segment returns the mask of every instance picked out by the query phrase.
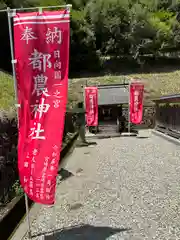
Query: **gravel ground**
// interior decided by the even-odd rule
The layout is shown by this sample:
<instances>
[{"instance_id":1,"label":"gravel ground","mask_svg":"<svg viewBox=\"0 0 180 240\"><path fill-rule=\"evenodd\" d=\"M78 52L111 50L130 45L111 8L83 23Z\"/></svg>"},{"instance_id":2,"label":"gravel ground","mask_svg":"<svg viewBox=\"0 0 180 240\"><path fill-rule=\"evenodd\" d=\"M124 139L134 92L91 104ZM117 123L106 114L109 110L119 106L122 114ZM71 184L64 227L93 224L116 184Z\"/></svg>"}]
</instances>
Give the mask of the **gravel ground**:
<instances>
[{"instance_id":1,"label":"gravel ground","mask_svg":"<svg viewBox=\"0 0 180 240\"><path fill-rule=\"evenodd\" d=\"M76 148L71 156L68 157L66 168L75 175L60 183L57 189L56 204L54 208L46 207L42 208L37 218L32 225L34 235L55 230L54 236L46 234L45 239L74 240L111 240L115 239L122 240L150 240L154 239L161 240L180 240L180 202L179 197L180 189L180 147L154 135L149 131L142 131L140 134L141 138L132 137L116 138L96 140L97 145L83 148ZM42 235L34 238L35 240L42 239Z\"/></svg>"}]
</instances>

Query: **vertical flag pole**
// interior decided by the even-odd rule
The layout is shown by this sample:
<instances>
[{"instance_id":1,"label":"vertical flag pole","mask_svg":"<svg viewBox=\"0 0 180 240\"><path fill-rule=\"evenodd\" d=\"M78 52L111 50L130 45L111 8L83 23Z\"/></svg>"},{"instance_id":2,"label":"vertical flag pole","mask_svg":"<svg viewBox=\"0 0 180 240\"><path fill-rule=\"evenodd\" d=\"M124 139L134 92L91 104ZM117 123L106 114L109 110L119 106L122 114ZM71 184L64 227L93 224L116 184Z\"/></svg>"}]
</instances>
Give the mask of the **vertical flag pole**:
<instances>
[{"instance_id":1,"label":"vertical flag pole","mask_svg":"<svg viewBox=\"0 0 180 240\"><path fill-rule=\"evenodd\" d=\"M10 44L11 56L12 67L13 75L14 87L15 93L15 97L16 103L18 102L17 99L17 85L16 76L15 65L17 61L14 58L14 53L13 38L11 22L11 17L13 17L13 12L14 14L16 10L14 9L13 8L12 12L10 8L7 8L8 21L9 33ZM28 199L26 193L25 195L25 199L26 213L27 217L28 231L28 236L30 240L31 238L31 232L30 223L29 214ZM19 124L18 113L17 112L17 116L18 126Z\"/></svg>"},{"instance_id":2,"label":"vertical flag pole","mask_svg":"<svg viewBox=\"0 0 180 240\"><path fill-rule=\"evenodd\" d=\"M85 88L86 87L88 86L87 83L87 79L86 82L85 86L84 88L84 85L83 88L83 99L84 103L85 117L85 135L87 130L88 134L89 132L89 126L87 126L86 117L86 99L85 95L86 97L85 92Z\"/></svg>"},{"instance_id":3,"label":"vertical flag pole","mask_svg":"<svg viewBox=\"0 0 180 240\"><path fill-rule=\"evenodd\" d=\"M83 102L85 113L85 135L87 130L88 134L89 132L89 126L87 126L86 117L86 100L85 95L86 97L85 93L85 89L86 86L87 88L87 82L86 80L86 84L84 88L84 85L83 87L83 91L82 89L83 93L83 98L84 104Z\"/></svg>"},{"instance_id":4,"label":"vertical flag pole","mask_svg":"<svg viewBox=\"0 0 180 240\"><path fill-rule=\"evenodd\" d=\"M129 99L128 112L128 132L130 135L131 129L130 130L131 127L130 114L130 103L131 105L130 101L131 97L130 96L130 88L131 84L129 80L129 87L128 85L129 93Z\"/></svg>"},{"instance_id":5,"label":"vertical flag pole","mask_svg":"<svg viewBox=\"0 0 180 240\"><path fill-rule=\"evenodd\" d=\"M52 236L54 237L55 236L56 226L56 215L55 202L54 205L52 207L52 213L51 224Z\"/></svg>"},{"instance_id":6,"label":"vertical flag pole","mask_svg":"<svg viewBox=\"0 0 180 240\"><path fill-rule=\"evenodd\" d=\"M27 218L28 232L28 238L31 239L32 239L31 229L30 222L29 209L28 202L28 198L26 194L25 195L25 199L26 213Z\"/></svg>"},{"instance_id":7,"label":"vertical flag pole","mask_svg":"<svg viewBox=\"0 0 180 240\"><path fill-rule=\"evenodd\" d=\"M11 58L12 65L13 77L14 82L15 98L17 104L17 84L16 77L15 66L16 60L14 58L14 54L13 39L12 30L11 21L12 13L10 8L7 8L8 20L9 34L10 42ZM15 11L14 9L13 12Z\"/></svg>"}]
</instances>

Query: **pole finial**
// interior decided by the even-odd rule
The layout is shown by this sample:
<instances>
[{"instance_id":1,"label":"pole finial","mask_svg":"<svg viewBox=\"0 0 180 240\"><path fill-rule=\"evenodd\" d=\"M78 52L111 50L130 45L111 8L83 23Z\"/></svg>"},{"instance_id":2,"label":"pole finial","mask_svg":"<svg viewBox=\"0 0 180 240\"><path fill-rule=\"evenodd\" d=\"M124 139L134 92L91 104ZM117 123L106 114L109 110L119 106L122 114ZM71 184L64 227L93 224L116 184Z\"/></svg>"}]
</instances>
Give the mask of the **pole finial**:
<instances>
[{"instance_id":1,"label":"pole finial","mask_svg":"<svg viewBox=\"0 0 180 240\"><path fill-rule=\"evenodd\" d=\"M67 11L70 12L72 7L72 4L67 4L66 7Z\"/></svg>"},{"instance_id":2,"label":"pole finial","mask_svg":"<svg viewBox=\"0 0 180 240\"><path fill-rule=\"evenodd\" d=\"M9 17L12 17L16 16L16 9L12 9L8 7L7 8L7 12Z\"/></svg>"}]
</instances>

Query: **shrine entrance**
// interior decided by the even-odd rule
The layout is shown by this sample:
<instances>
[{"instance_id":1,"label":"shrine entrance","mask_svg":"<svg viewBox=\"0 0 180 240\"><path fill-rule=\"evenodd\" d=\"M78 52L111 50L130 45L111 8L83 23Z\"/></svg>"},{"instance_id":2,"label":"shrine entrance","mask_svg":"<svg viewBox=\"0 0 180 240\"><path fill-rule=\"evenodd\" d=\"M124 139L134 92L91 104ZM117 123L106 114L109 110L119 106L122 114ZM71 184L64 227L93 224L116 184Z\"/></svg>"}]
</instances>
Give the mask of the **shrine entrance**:
<instances>
[{"instance_id":1,"label":"shrine entrance","mask_svg":"<svg viewBox=\"0 0 180 240\"><path fill-rule=\"evenodd\" d=\"M103 133L111 132L114 133L120 132L119 127L120 119L123 115L123 113L122 109L123 105L128 105L129 98L128 85L129 84L118 84L114 85L99 85L98 88L98 119L99 123L98 124L98 128L92 127L90 127L90 132ZM123 121L128 121L128 118Z\"/></svg>"},{"instance_id":2,"label":"shrine entrance","mask_svg":"<svg viewBox=\"0 0 180 240\"><path fill-rule=\"evenodd\" d=\"M98 110L98 114L99 124L103 122L116 122L118 115L118 106L116 105L112 105L108 106L107 105L103 106L99 106Z\"/></svg>"}]
</instances>

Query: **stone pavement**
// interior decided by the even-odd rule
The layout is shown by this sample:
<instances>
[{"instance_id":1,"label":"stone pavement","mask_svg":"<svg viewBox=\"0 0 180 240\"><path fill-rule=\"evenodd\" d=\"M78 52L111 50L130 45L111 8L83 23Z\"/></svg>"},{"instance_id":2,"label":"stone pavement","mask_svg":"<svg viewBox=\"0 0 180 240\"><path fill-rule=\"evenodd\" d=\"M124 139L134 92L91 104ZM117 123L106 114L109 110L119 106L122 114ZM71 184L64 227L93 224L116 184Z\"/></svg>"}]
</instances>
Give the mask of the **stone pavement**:
<instances>
[{"instance_id":1,"label":"stone pavement","mask_svg":"<svg viewBox=\"0 0 180 240\"><path fill-rule=\"evenodd\" d=\"M76 148L73 153L68 158L66 168L75 175L58 184L57 190L56 203L54 208L46 207L42 207L32 225L33 234L38 235L34 240L42 239L42 232L46 233L44 237L45 240L57 239L62 240L111 240L115 239L122 240L180 240L180 147L161 138L152 134L150 131L141 131L139 137L126 137L103 139L96 139L97 145L83 148ZM55 230L53 235L50 233Z\"/></svg>"}]
</instances>

